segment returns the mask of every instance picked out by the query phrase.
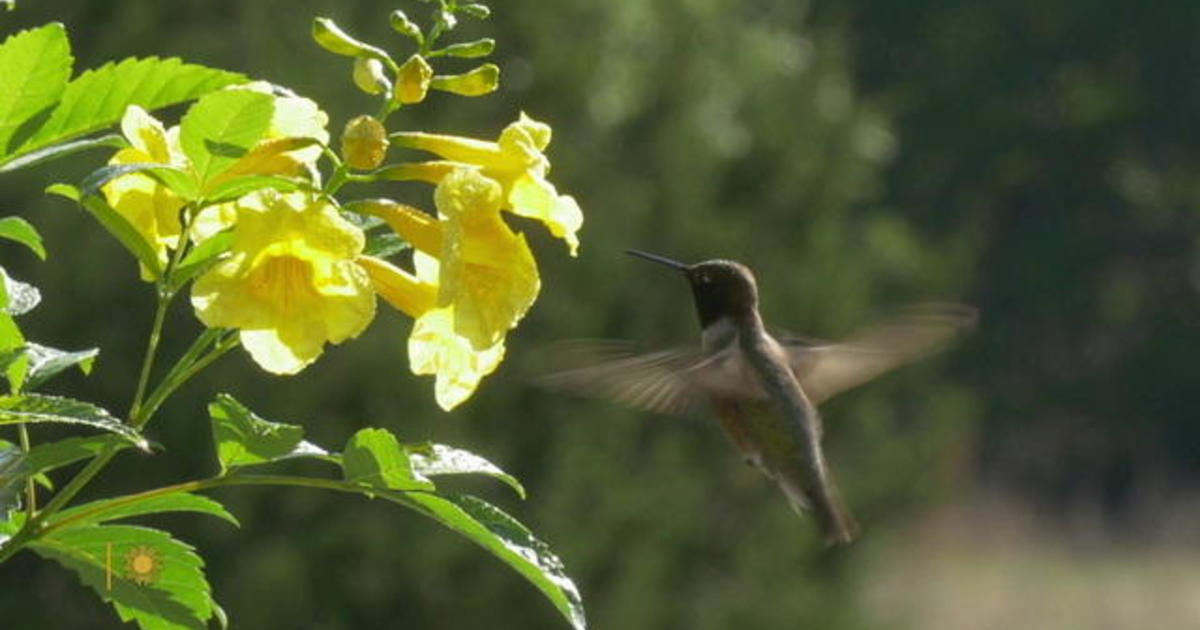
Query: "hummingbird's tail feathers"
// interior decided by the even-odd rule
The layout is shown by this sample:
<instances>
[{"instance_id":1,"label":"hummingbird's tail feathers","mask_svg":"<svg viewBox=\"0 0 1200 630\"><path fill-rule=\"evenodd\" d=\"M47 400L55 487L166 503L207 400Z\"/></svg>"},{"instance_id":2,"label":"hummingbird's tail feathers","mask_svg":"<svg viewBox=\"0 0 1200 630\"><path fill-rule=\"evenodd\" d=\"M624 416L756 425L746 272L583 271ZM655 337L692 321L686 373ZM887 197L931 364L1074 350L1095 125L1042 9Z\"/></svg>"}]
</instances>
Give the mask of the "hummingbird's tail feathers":
<instances>
[{"instance_id":1,"label":"hummingbird's tail feathers","mask_svg":"<svg viewBox=\"0 0 1200 630\"><path fill-rule=\"evenodd\" d=\"M971 307L958 304L928 303L908 307L890 320L864 329L838 343L819 343L809 339L785 338L780 340L786 349L793 372L805 393L814 404L818 404L839 393L864 383L884 373L944 348L955 336L974 326L978 318L978 311Z\"/></svg>"},{"instance_id":2,"label":"hummingbird's tail feathers","mask_svg":"<svg viewBox=\"0 0 1200 630\"><path fill-rule=\"evenodd\" d=\"M856 520L845 505L836 489L830 484L826 495L820 505L814 505L806 493L794 479L787 475L775 477L794 511L801 516L814 518L827 546L847 544L857 538L860 528Z\"/></svg>"}]
</instances>

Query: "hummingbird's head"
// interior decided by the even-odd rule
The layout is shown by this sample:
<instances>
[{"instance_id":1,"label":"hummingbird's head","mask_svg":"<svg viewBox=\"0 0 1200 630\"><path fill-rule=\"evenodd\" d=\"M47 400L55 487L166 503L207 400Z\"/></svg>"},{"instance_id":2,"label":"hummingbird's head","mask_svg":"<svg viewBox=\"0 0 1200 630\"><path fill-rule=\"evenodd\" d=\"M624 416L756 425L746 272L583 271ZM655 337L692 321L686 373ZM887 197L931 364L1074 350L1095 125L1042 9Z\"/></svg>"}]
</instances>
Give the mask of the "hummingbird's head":
<instances>
[{"instance_id":1,"label":"hummingbird's head","mask_svg":"<svg viewBox=\"0 0 1200 630\"><path fill-rule=\"evenodd\" d=\"M735 261L719 259L705 261L690 265L657 255L630 249L629 253L682 271L690 282L702 329L724 317L740 318L756 311L758 303L757 287L755 279L749 268Z\"/></svg>"}]
</instances>

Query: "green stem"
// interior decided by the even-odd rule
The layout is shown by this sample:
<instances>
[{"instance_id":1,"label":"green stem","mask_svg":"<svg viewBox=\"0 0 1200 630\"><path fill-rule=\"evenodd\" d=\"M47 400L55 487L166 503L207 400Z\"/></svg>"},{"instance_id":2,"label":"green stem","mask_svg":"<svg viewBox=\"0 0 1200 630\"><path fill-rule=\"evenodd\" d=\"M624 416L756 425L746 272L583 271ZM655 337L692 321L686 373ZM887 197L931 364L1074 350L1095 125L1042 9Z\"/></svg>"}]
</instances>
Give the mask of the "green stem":
<instances>
[{"instance_id":1,"label":"green stem","mask_svg":"<svg viewBox=\"0 0 1200 630\"><path fill-rule=\"evenodd\" d=\"M36 512L37 508L36 486L33 478L31 475L26 481L26 512L31 513ZM21 423L18 427L20 445L23 452L27 454L30 451L31 447L27 426Z\"/></svg>"},{"instance_id":2,"label":"green stem","mask_svg":"<svg viewBox=\"0 0 1200 630\"><path fill-rule=\"evenodd\" d=\"M182 359L148 398L143 408L147 419L153 416L170 395L194 376L232 349L240 345L240 338L235 334L224 332L227 336L219 340L213 349L202 357L192 360L185 364Z\"/></svg>"}]
</instances>

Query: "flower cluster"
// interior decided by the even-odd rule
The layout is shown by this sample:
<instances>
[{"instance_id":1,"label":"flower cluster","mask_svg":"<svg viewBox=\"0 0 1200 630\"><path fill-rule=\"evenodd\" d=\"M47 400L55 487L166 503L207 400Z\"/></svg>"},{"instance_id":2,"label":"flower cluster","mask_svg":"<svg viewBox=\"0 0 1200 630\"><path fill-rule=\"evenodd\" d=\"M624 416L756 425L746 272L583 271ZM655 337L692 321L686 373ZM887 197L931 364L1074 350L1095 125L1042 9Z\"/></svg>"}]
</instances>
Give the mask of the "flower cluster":
<instances>
[{"instance_id":1,"label":"flower cluster","mask_svg":"<svg viewBox=\"0 0 1200 630\"><path fill-rule=\"evenodd\" d=\"M266 136L220 176L285 176L307 180L311 186L297 190L256 189L234 200L206 205L190 202L159 179L140 172L121 175L101 188L107 202L139 232L164 265L179 247L195 247L223 233L229 240L219 259L192 284L191 303L205 326L238 329L241 343L260 367L275 374L295 374L318 358L327 343L338 344L359 335L374 318L376 295L415 320L407 346L413 373L436 376L435 397L447 411L464 401L504 358L506 334L521 320L538 296L540 281L536 262L523 234L516 233L503 218L502 211L539 220L575 254L583 215L572 197L559 194L546 177L550 165L543 152L550 140L550 127L523 114L493 141L422 133L392 133L391 145L434 153L439 159L386 166L377 171L383 179L425 181L434 184L434 214L386 199L352 202L341 208L331 196L315 190L320 178L315 164L328 140L325 115L309 100L291 96L275 96L274 116ZM180 148L179 127L168 129L140 108L130 107L121 126L130 146L114 155L112 164L163 164L187 173L194 167ZM347 167L362 169L378 165L390 146L379 122L362 116L349 124L342 143ZM349 214L374 216L413 246L412 271L365 252L366 235ZM280 140L310 138L313 145L284 151Z\"/></svg>"}]
</instances>

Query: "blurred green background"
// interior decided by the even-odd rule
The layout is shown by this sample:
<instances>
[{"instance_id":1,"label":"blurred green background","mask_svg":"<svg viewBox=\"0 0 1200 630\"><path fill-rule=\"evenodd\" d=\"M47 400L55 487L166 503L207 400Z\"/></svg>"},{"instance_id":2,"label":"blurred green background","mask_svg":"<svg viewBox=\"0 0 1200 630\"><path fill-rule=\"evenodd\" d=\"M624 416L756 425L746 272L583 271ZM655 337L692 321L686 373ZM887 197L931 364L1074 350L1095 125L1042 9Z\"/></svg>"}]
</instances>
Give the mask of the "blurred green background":
<instances>
[{"instance_id":1,"label":"blurred green background","mask_svg":"<svg viewBox=\"0 0 1200 630\"><path fill-rule=\"evenodd\" d=\"M203 476L215 470L204 404L217 391L229 391L269 418L306 424L311 440L332 448L369 423L411 440L437 440L478 451L523 479L532 497L522 503L492 482L468 480L458 485L501 504L551 544L579 583L594 628L1187 628L1199 626L1200 389L1193 364L1200 341L1200 143L1196 141L1200 107L1200 4L1013 0L998 3L756 0L562 0L496 4L490 21L465 25L466 34L495 36L505 87L487 99L433 97L393 118L395 127L490 137L524 110L554 127L552 180L586 210L581 256L575 261L537 225L522 224L540 258L545 289L529 317L510 338L509 360L460 411L445 415L432 403L432 382L410 376L403 353L408 321L384 311L370 330L293 379L264 376L239 352L183 391L151 429L171 457L124 456L93 486L91 497ZM662 418L536 389L529 380L555 340L583 337L633 338L647 348L694 342L695 320L685 284L622 253L631 246L691 260L722 256L744 261L758 272L766 320L791 331L834 338L896 306L923 300L967 301L983 312L978 329L950 352L835 399L825 408L829 457L866 534L843 553L824 553L810 523L796 520L777 491L735 457L713 422ZM202 550L217 597L239 628L560 628L566 626L528 583L470 543L394 506L300 489L238 489L220 492L244 527L190 517L157 520ZM0 16L2 34L57 19L68 26L79 70L125 56L176 56L283 84L325 105L334 131L370 105L349 83L349 64L318 49L307 36L312 16L329 16L360 37L400 53L405 43L386 27L386 12L401 5L422 19L425 5L390 2L31 0ZM152 299L130 259L82 212L40 191L53 181L75 181L107 158L97 154L4 177L0 213L24 215L46 235L52 260L39 264L18 247L0 247L0 264L44 291L43 306L22 321L30 338L62 348L101 347L96 373L58 385L116 410L127 407ZM61 568L25 552L0 568L0 625L10 630L120 627L111 611ZM168 328L186 339L199 325L182 306Z\"/></svg>"}]
</instances>

